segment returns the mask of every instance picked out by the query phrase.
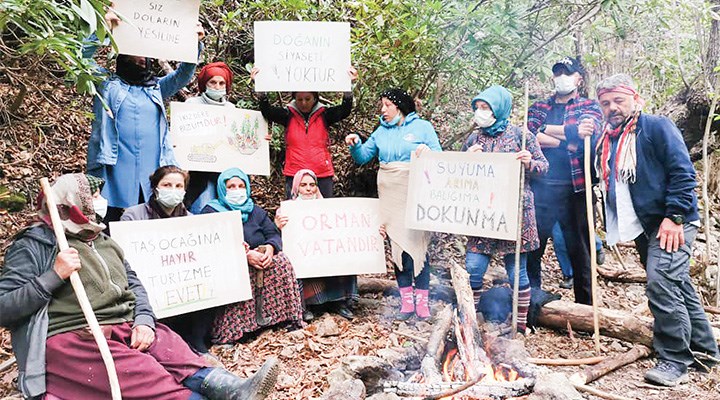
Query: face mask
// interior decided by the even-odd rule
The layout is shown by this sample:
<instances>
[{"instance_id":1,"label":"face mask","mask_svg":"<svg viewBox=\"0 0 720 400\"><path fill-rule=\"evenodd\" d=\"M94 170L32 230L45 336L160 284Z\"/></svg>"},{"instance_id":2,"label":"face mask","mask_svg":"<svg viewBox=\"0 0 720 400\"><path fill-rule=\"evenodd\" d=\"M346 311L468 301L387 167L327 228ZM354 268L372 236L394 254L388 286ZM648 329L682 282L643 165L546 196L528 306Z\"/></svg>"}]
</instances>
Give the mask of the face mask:
<instances>
[{"instance_id":1,"label":"face mask","mask_svg":"<svg viewBox=\"0 0 720 400\"><path fill-rule=\"evenodd\" d=\"M237 190L233 190L227 191L226 196L226 201L230 204L237 205L241 205L247 201L247 193L246 189L239 189Z\"/></svg>"},{"instance_id":2,"label":"face mask","mask_svg":"<svg viewBox=\"0 0 720 400\"><path fill-rule=\"evenodd\" d=\"M577 87L574 76L562 75L554 77L554 83L556 92L561 95L566 95L573 92Z\"/></svg>"},{"instance_id":3,"label":"face mask","mask_svg":"<svg viewBox=\"0 0 720 400\"><path fill-rule=\"evenodd\" d=\"M475 110L473 119L477 126L483 128L490 127L497 121L493 114L492 110L488 109L481 109L479 108Z\"/></svg>"},{"instance_id":4,"label":"face mask","mask_svg":"<svg viewBox=\"0 0 720 400\"><path fill-rule=\"evenodd\" d=\"M93 209L95 213L95 214L99 215L101 219L104 219L106 215L108 207L108 200L102 197L98 197L93 199Z\"/></svg>"},{"instance_id":5,"label":"face mask","mask_svg":"<svg viewBox=\"0 0 720 400\"><path fill-rule=\"evenodd\" d=\"M226 89L216 89L206 88L205 94L210 98L216 101L218 101L222 100L222 98L226 96Z\"/></svg>"},{"instance_id":6,"label":"face mask","mask_svg":"<svg viewBox=\"0 0 720 400\"><path fill-rule=\"evenodd\" d=\"M160 189L159 187L156 191L156 201L166 209L173 209L180 204L183 200L186 192L181 189Z\"/></svg>"},{"instance_id":7,"label":"face mask","mask_svg":"<svg viewBox=\"0 0 720 400\"><path fill-rule=\"evenodd\" d=\"M393 126L398 124L402 118L401 113L397 113L396 115L391 121L387 122L387 124Z\"/></svg>"}]
</instances>

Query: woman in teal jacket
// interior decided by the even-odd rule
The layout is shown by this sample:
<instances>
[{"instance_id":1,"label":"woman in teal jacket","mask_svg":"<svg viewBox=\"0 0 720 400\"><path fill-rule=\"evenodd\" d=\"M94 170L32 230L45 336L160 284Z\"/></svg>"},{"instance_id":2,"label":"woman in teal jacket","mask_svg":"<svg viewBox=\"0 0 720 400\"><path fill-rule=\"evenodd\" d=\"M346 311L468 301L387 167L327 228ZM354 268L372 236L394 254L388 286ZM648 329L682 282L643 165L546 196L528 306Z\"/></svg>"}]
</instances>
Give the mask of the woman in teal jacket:
<instances>
[{"instance_id":1,"label":"woman in teal jacket","mask_svg":"<svg viewBox=\"0 0 720 400\"><path fill-rule=\"evenodd\" d=\"M413 152L418 156L427 151L442 151L437 135L431 123L417 116L413 98L405 91L398 89L391 89L381 93L382 109L380 124L367 141L363 144L357 134L350 134L345 139L350 148L350 152L355 161L360 164L366 164L377 156L381 164L377 180L381 211L381 216L391 243L396 277L401 295L402 306L398 318L404 320L414 315L422 319L428 318L430 314L428 302L430 270L425 256L429 239L427 232L405 228L404 220L410 159ZM422 265L421 269L414 266ZM413 291L413 277L415 287Z\"/></svg>"}]
</instances>

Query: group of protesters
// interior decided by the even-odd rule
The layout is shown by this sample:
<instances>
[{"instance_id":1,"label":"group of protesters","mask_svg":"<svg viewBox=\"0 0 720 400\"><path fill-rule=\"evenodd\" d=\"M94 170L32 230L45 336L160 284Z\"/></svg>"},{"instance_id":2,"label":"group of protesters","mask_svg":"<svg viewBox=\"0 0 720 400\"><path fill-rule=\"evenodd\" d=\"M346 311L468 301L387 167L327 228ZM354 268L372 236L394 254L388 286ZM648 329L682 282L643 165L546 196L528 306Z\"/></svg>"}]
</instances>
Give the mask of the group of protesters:
<instances>
[{"instance_id":1,"label":"group of protesters","mask_svg":"<svg viewBox=\"0 0 720 400\"><path fill-rule=\"evenodd\" d=\"M263 399L271 392L278 374L278 361L271 357L252 377L243 380L222 368L207 351L211 344L232 344L266 326L298 327L314 318L313 312L328 310L352 320L358 295L356 276L344 274L339 264L337 277L298 280L282 248L281 230L289 221L280 208L273 218L253 201L250 177L238 167L218 173L185 171L178 167L169 140L164 101L191 82L196 64L181 63L175 71L158 79L148 58L120 54L93 105L95 116L88 146L87 173L62 175L53 185L58 211L71 248L59 252L45 196L40 195L38 221L19 233L6 254L0 282L0 325L10 328L19 368L18 386L28 398L71 399L109 398L108 378L68 279L74 271L80 275L115 360L124 399ZM634 240L648 276L647 295L654 318L654 345L659 361L645 376L651 382L670 386L685 381L697 351L718 359L718 346L689 277L691 246L699 225L695 173L679 131L668 118L642 113L643 102L631 77L619 73L597 84L597 100L585 98L585 73L579 59L567 57L552 66L555 94L530 106L527 129L510 124L512 95L504 86L489 86L470 100L473 129L464 142L461 151L514 153L528 176L521 190L522 212L517 327L524 334L532 288L541 288L541 261L548 238L552 237L557 253L564 252L573 267L562 269L566 287L573 287L576 303L592 304L590 253L597 244L589 242L583 147L591 143L598 183L604 196L607 245ZM262 319L257 316L255 299L156 321L144 287L125 259L121 248L106 234L108 222L172 218L227 211L241 211L245 250L251 280L265 289ZM433 125L418 115L413 97L400 88L380 92L381 116L374 132L363 141L357 133L344 136L350 155L360 165L379 159L377 180L383 224L377 233L389 241L400 295L399 320L430 318L430 268L427 256L429 233L405 227L410 157L443 150ZM352 113L353 92L345 92L341 105L323 105L317 92L294 92L288 106L273 107L264 93L257 93L264 118L285 127L285 192L288 199L300 201L333 197L334 168L329 147L329 128ZM465 264L476 301L482 294L484 276L494 255L502 258L510 281L514 279L516 242L471 236L466 247ZM206 64L197 75L199 94L188 103L232 107L233 71L223 62ZM120 19L108 12L107 21L114 26ZM359 78L356 68L348 68L351 81ZM95 48L85 47L89 58ZM250 77L264 72L255 68Z\"/></svg>"}]
</instances>

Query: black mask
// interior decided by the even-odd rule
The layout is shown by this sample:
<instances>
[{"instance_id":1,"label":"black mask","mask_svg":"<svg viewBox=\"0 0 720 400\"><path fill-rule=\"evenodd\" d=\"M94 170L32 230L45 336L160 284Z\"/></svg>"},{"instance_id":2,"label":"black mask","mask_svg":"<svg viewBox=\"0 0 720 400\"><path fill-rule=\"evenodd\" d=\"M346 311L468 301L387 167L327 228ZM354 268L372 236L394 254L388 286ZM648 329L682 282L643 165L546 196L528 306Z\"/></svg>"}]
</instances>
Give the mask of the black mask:
<instances>
[{"instance_id":1,"label":"black mask","mask_svg":"<svg viewBox=\"0 0 720 400\"><path fill-rule=\"evenodd\" d=\"M145 68L141 67L131 60L130 56L122 54L117 56L116 67L116 73L122 80L131 85L146 86L154 86L157 82L151 70L151 60L147 57Z\"/></svg>"}]
</instances>

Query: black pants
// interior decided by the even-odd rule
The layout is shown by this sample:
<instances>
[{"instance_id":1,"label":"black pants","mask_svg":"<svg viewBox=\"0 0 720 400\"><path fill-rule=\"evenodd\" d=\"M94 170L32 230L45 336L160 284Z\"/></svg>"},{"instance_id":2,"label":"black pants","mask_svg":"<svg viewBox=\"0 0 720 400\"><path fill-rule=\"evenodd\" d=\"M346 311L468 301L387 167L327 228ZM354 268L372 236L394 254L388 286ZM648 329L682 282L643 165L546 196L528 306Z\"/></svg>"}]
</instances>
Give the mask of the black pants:
<instances>
[{"instance_id":1,"label":"black pants","mask_svg":"<svg viewBox=\"0 0 720 400\"><path fill-rule=\"evenodd\" d=\"M537 181L532 184L535 200L536 216L540 243L540 247L528 255L527 270L531 287L541 288L541 259L544 253L548 238L552 237L552 230L555 223L559 222L565 235L567 250L573 266L574 274L574 287L575 302L582 304L592 304L590 246L585 197L585 192L575 193L571 184L561 185L552 185Z\"/></svg>"},{"instance_id":2,"label":"black pants","mask_svg":"<svg viewBox=\"0 0 720 400\"><path fill-rule=\"evenodd\" d=\"M415 266L414 261L410 255L403 251L402 256L402 262L403 268L402 272L397 266L394 267L396 279L399 287L413 287L413 279L415 284L415 289L425 290L429 289L430 271L429 261L428 263L427 259L422 267L422 271L415 277Z\"/></svg>"},{"instance_id":3,"label":"black pants","mask_svg":"<svg viewBox=\"0 0 720 400\"><path fill-rule=\"evenodd\" d=\"M318 178L318 187L323 198L333 198L333 176L330 177ZM287 176L286 177L285 187L286 191L286 199L291 199L292 185L293 181L293 177Z\"/></svg>"}]
</instances>

